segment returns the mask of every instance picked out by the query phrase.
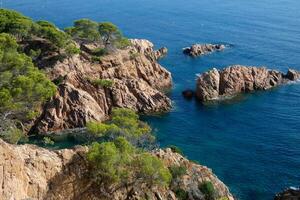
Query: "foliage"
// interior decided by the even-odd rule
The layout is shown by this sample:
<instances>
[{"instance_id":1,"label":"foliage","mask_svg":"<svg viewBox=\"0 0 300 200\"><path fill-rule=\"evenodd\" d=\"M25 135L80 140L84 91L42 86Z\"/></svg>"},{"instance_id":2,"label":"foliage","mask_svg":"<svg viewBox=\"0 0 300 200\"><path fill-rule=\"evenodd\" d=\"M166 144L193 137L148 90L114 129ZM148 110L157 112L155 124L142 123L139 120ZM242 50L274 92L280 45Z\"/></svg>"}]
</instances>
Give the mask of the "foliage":
<instances>
[{"instance_id":1,"label":"foliage","mask_svg":"<svg viewBox=\"0 0 300 200\"><path fill-rule=\"evenodd\" d=\"M213 184L209 181L205 181L199 185L199 188L201 192L205 195L205 199L208 200L214 200L215 198L215 190Z\"/></svg>"},{"instance_id":2,"label":"foliage","mask_svg":"<svg viewBox=\"0 0 300 200\"><path fill-rule=\"evenodd\" d=\"M92 56L91 58L93 62L101 62L101 57L97 56Z\"/></svg>"},{"instance_id":3,"label":"foliage","mask_svg":"<svg viewBox=\"0 0 300 200\"><path fill-rule=\"evenodd\" d=\"M229 200L229 198L227 197L222 197L217 200Z\"/></svg>"},{"instance_id":4,"label":"foliage","mask_svg":"<svg viewBox=\"0 0 300 200\"><path fill-rule=\"evenodd\" d=\"M117 48L122 49L132 45L129 39L124 37L122 37L116 41L115 40L115 44Z\"/></svg>"},{"instance_id":5,"label":"foliage","mask_svg":"<svg viewBox=\"0 0 300 200\"><path fill-rule=\"evenodd\" d=\"M65 29L66 33L67 33L73 37L76 38L85 39L89 41L96 41L100 39L100 34L98 30L98 23L95 22L88 19L81 19L74 22L74 26L73 27L69 27Z\"/></svg>"},{"instance_id":6,"label":"foliage","mask_svg":"<svg viewBox=\"0 0 300 200\"><path fill-rule=\"evenodd\" d=\"M121 136L126 138L128 140L133 144L137 146L146 148L150 146L154 142L154 138L151 133L152 131L149 125L139 120L139 116L133 111L129 109L121 108L114 108L112 111L112 115L111 120L104 123L98 122L87 122L87 129L89 133L96 137L104 137L109 140L113 140L116 138Z\"/></svg>"},{"instance_id":7,"label":"foliage","mask_svg":"<svg viewBox=\"0 0 300 200\"><path fill-rule=\"evenodd\" d=\"M12 144L16 144L20 141L23 136L24 138L24 136L21 130L13 126L11 127L9 127L4 130L0 131L0 137L7 142Z\"/></svg>"},{"instance_id":8,"label":"foliage","mask_svg":"<svg viewBox=\"0 0 300 200\"><path fill-rule=\"evenodd\" d=\"M113 42L122 38L122 35L120 31L117 26L113 24L110 22L101 22L103 23L99 23L99 32L102 38L102 40L105 46L106 46L113 43Z\"/></svg>"},{"instance_id":9,"label":"foliage","mask_svg":"<svg viewBox=\"0 0 300 200\"><path fill-rule=\"evenodd\" d=\"M96 86L100 86L103 87L108 88L112 87L114 83L113 80L105 79L93 79L95 80L91 80L92 84Z\"/></svg>"},{"instance_id":10,"label":"foliage","mask_svg":"<svg viewBox=\"0 0 300 200\"><path fill-rule=\"evenodd\" d=\"M174 145L171 145L167 147L171 149L173 153L177 153L183 155L183 154L182 150L178 147Z\"/></svg>"},{"instance_id":11,"label":"foliage","mask_svg":"<svg viewBox=\"0 0 300 200\"><path fill-rule=\"evenodd\" d=\"M19 13L15 11L3 9L0 9L0 33L8 33L13 35L18 39L20 40L26 38L30 36L31 32L38 28L37 26L30 18L26 17Z\"/></svg>"},{"instance_id":12,"label":"foliage","mask_svg":"<svg viewBox=\"0 0 300 200\"><path fill-rule=\"evenodd\" d=\"M188 200L189 199L188 196L188 192L180 188L179 188L174 191L177 198L177 199L182 200Z\"/></svg>"},{"instance_id":13,"label":"foliage","mask_svg":"<svg viewBox=\"0 0 300 200\"><path fill-rule=\"evenodd\" d=\"M44 137L43 140L44 145L54 145L55 142L49 137Z\"/></svg>"},{"instance_id":14,"label":"foliage","mask_svg":"<svg viewBox=\"0 0 300 200\"><path fill-rule=\"evenodd\" d=\"M174 165L169 168L169 169L172 175L172 178L175 179L179 178L186 174L187 170L188 169L184 166L178 166Z\"/></svg>"},{"instance_id":15,"label":"foliage","mask_svg":"<svg viewBox=\"0 0 300 200\"><path fill-rule=\"evenodd\" d=\"M45 21L39 21L35 22L31 19L17 12L12 10L0 9L0 33L8 33L14 36L18 41L28 39L35 37L39 37L48 40L55 46L58 48L65 48L70 41L70 37L64 32L60 30L53 24L49 22Z\"/></svg>"},{"instance_id":16,"label":"foliage","mask_svg":"<svg viewBox=\"0 0 300 200\"><path fill-rule=\"evenodd\" d=\"M97 48L92 50L92 54L95 56L103 56L108 54L108 51L104 48Z\"/></svg>"},{"instance_id":17,"label":"foliage","mask_svg":"<svg viewBox=\"0 0 300 200\"><path fill-rule=\"evenodd\" d=\"M68 56L76 55L74 54L80 54L81 52L81 50L79 48L78 49L74 43L70 43L66 46L65 51Z\"/></svg>"},{"instance_id":18,"label":"foliage","mask_svg":"<svg viewBox=\"0 0 300 200\"><path fill-rule=\"evenodd\" d=\"M40 49L36 50L30 49L29 54L30 57L34 60L40 56L41 52L41 50Z\"/></svg>"},{"instance_id":19,"label":"foliage","mask_svg":"<svg viewBox=\"0 0 300 200\"><path fill-rule=\"evenodd\" d=\"M139 169L138 174L138 178L140 178L150 186L154 185L167 186L168 186L170 182L172 177L168 169L164 167L162 161L148 153L142 153L135 161L137 168Z\"/></svg>"},{"instance_id":20,"label":"foliage","mask_svg":"<svg viewBox=\"0 0 300 200\"><path fill-rule=\"evenodd\" d=\"M2 121L6 121L12 119L17 122L20 123L25 120L32 119L37 115L36 111L39 106L48 99L53 96L56 91L56 86L41 72L33 65L31 58L17 51L18 46L14 37L5 33L1 33L0 36L0 115ZM4 128L3 123L0 126L0 130L1 130L7 133L11 133L13 138L13 142L16 141L17 136L20 136L19 132L13 124Z\"/></svg>"},{"instance_id":21,"label":"foliage","mask_svg":"<svg viewBox=\"0 0 300 200\"><path fill-rule=\"evenodd\" d=\"M92 170L91 173L94 182L102 186L108 190L111 185L121 185L130 184L131 181L133 185L134 184L140 181L141 182L149 184L150 186L157 185L165 186L170 182L171 176L168 170L158 158L153 156L148 153L142 153L128 142L124 137L117 137L114 141L110 142L97 143L93 143L87 155L87 160L88 160Z\"/></svg>"}]
</instances>

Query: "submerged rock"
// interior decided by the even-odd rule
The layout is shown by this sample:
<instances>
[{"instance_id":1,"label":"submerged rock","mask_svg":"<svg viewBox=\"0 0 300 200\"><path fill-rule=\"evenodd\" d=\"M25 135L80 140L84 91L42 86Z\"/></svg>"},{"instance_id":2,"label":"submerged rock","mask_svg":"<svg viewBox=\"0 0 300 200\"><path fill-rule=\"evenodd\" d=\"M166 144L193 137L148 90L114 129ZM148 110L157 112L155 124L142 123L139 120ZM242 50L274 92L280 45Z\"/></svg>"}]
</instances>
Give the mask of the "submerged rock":
<instances>
[{"instance_id":1,"label":"submerged rock","mask_svg":"<svg viewBox=\"0 0 300 200\"><path fill-rule=\"evenodd\" d=\"M200 101L204 101L217 100L221 98L228 97L236 95L240 93L244 93L253 91L258 90L266 90L279 85L294 81L300 78L300 72L293 70L289 70L287 74L284 74L278 71L274 70L270 70L263 67L249 67L245 66L235 65L226 68L222 70L213 69L207 72L198 75L196 87L196 96Z\"/></svg>"},{"instance_id":2,"label":"submerged rock","mask_svg":"<svg viewBox=\"0 0 300 200\"><path fill-rule=\"evenodd\" d=\"M79 146L73 149L66 149L53 151L32 145L13 145L6 143L0 139L0 181L2 185L0 192L1 199L19 199L54 200L101 200L108 199L101 191L101 188L95 186L89 178L88 167L87 163L85 159L85 155L88 150L86 147ZM177 200L176 196L172 190L179 187L186 191L190 200L204 200L205 198L198 186L204 181L210 181L213 185L215 189L217 198L223 197L232 200L233 198L227 187L215 176L209 168L191 162L177 153L173 153L170 149L163 150L159 149L151 153L164 161L165 166L185 166L187 170L183 177L172 182L171 186L167 188L149 187L144 184L135 184L134 187L130 185L119 188L109 196L109 199L119 199L119 200L132 199L142 200L146 196L153 200L162 199Z\"/></svg>"},{"instance_id":3,"label":"submerged rock","mask_svg":"<svg viewBox=\"0 0 300 200\"><path fill-rule=\"evenodd\" d=\"M207 54L213 52L217 51L221 51L225 49L225 45L221 44L196 44L189 47L183 48L183 53L193 57L195 57Z\"/></svg>"},{"instance_id":4,"label":"submerged rock","mask_svg":"<svg viewBox=\"0 0 300 200\"><path fill-rule=\"evenodd\" d=\"M299 200L300 198L300 188L296 188L293 187L289 188L282 192L277 194L274 199L275 200Z\"/></svg>"},{"instance_id":5,"label":"submerged rock","mask_svg":"<svg viewBox=\"0 0 300 200\"><path fill-rule=\"evenodd\" d=\"M188 90L184 90L182 93L182 94L186 99L190 99L194 97L194 91L190 89L186 89Z\"/></svg>"},{"instance_id":6,"label":"submerged rock","mask_svg":"<svg viewBox=\"0 0 300 200\"><path fill-rule=\"evenodd\" d=\"M130 108L142 113L168 111L171 107L171 101L162 91L171 87L172 83L171 73L157 63L157 59L163 56L167 53L167 49L163 48L157 51L153 50L153 44L147 40L140 40L136 39L131 41L133 45L123 50L117 50L110 54L102 56L97 62L92 61L88 51L92 51L93 45L83 45L82 53L55 63L45 69L49 77L59 83L57 93L43 108L43 113L36 121L34 126L32 127L31 132L46 133L44 132L80 127L84 126L88 120L103 121L109 116L112 107L119 107ZM112 84L108 86L94 83L93 80L108 80Z\"/></svg>"}]
</instances>

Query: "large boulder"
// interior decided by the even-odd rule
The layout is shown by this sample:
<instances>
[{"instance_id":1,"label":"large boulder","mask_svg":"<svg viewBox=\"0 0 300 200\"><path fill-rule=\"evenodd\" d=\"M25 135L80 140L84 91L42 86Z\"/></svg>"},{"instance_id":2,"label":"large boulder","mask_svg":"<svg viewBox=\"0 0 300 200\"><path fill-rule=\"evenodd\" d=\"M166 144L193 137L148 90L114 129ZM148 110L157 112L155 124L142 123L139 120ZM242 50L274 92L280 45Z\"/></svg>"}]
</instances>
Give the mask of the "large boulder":
<instances>
[{"instance_id":1,"label":"large boulder","mask_svg":"<svg viewBox=\"0 0 300 200\"><path fill-rule=\"evenodd\" d=\"M225 45L221 44L195 44L190 47L183 48L183 53L190 56L195 57L203 55L217 51L221 51L225 49L226 47Z\"/></svg>"},{"instance_id":2,"label":"large boulder","mask_svg":"<svg viewBox=\"0 0 300 200\"><path fill-rule=\"evenodd\" d=\"M144 184L128 185L117 189L111 194L109 194L109 198L105 196L100 187L95 186L89 176L89 169L85 157L88 148L79 146L73 149L66 149L53 151L32 145L13 145L6 143L0 139L0 181L2 185L0 189L0 195L1 199L9 199L20 200L24 199L41 200L94 200L117 199L121 200L130 199L143 200L146 196L151 200L166 199L173 200L177 200L176 196L171 189L174 187L180 187L188 193L190 200L204 200L205 198L197 186L204 181L210 181L214 186L216 193L216 197L226 197L230 200L234 199L233 198L227 187L215 176L209 168L191 162L177 153L173 153L170 149L154 151L152 154L163 160L165 166L185 166L187 170L186 174L180 179L172 183L171 187L167 188L149 187Z\"/></svg>"},{"instance_id":3,"label":"large boulder","mask_svg":"<svg viewBox=\"0 0 300 200\"><path fill-rule=\"evenodd\" d=\"M56 82L58 82L58 92L43 108L43 113L36 121L30 133L44 133L50 131L56 131L68 128L74 128L84 126L86 122L91 120L102 121L108 118L111 111L112 107L119 107L130 108L139 112L145 113L167 111L171 109L171 101L162 91L169 89L172 85L172 80L171 73L157 63L157 59L163 56L167 50L164 48L157 51L153 50L153 44L147 40L137 40L131 40L133 45L123 50L117 50L108 55L102 56L100 61L96 62L92 62L88 57L88 53L84 49L81 55L76 55L62 61L58 61L52 66L45 69L49 77ZM108 87L94 84L92 80L98 80L103 79L113 82L112 86ZM88 48L93 48L93 45L89 45Z\"/></svg>"},{"instance_id":4,"label":"large boulder","mask_svg":"<svg viewBox=\"0 0 300 200\"><path fill-rule=\"evenodd\" d=\"M273 199L276 200L299 200L300 198L300 188L291 187L287 189L280 193L276 194L275 198Z\"/></svg>"},{"instance_id":5,"label":"large boulder","mask_svg":"<svg viewBox=\"0 0 300 200\"><path fill-rule=\"evenodd\" d=\"M207 72L198 75L196 87L196 94L197 98L201 101L205 101L216 100L236 95L240 93L244 93L253 91L258 90L266 90L291 81L294 81L300 78L300 72L293 70L289 70L287 74L284 74L278 71L274 70L270 70L266 68L262 67L249 67L245 66L235 65L226 68L222 70L213 69Z\"/></svg>"}]
</instances>

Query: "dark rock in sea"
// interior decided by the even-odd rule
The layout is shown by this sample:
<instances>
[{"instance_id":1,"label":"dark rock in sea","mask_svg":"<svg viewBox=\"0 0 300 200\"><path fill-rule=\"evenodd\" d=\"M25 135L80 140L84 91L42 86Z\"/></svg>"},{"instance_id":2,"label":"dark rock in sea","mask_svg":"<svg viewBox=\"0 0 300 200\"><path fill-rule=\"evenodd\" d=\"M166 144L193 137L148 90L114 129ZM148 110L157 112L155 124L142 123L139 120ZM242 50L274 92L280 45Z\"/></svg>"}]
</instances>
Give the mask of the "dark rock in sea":
<instances>
[{"instance_id":1,"label":"dark rock in sea","mask_svg":"<svg viewBox=\"0 0 300 200\"><path fill-rule=\"evenodd\" d=\"M186 89L188 90L184 90L182 93L183 96L187 99L192 99L194 96L194 91L190 89Z\"/></svg>"},{"instance_id":2,"label":"dark rock in sea","mask_svg":"<svg viewBox=\"0 0 300 200\"><path fill-rule=\"evenodd\" d=\"M274 199L275 200L299 200L300 198L300 188L296 188L293 187L289 188L282 192L277 194Z\"/></svg>"},{"instance_id":3,"label":"dark rock in sea","mask_svg":"<svg viewBox=\"0 0 300 200\"><path fill-rule=\"evenodd\" d=\"M193 57L195 57L207 54L213 52L217 51L221 51L225 49L225 45L221 44L196 44L189 47L183 48L183 53Z\"/></svg>"},{"instance_id":4,"label":"dark rock in sea","mask_svg":"<svg viewBox=\"0 0 300 200\"><path fill-rule=\"evenodd\" d=\"M228 97L234 96L240 93L245 93L257 90L266 90L271 88L277 86L296 80L300 78L300 72L293 70L289 70L287 74L284 74L278 71L274 70L270 70L263 67L249 67L245 66L235 65L226 68L222 70L213 69L209 71L202 74L198 75L196 87L196 96L199 100L203 102L213 100L217 100Z\"/></svg>"}]
</instances>

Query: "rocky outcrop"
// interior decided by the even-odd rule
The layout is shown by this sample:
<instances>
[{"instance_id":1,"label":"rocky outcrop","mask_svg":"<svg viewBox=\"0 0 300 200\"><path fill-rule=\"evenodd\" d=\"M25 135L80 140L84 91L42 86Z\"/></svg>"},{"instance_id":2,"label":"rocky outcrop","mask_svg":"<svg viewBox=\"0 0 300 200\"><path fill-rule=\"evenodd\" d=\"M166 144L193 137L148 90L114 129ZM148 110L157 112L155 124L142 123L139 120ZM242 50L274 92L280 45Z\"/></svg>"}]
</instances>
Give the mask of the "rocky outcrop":
<instances>
[{"instance_id":1,"label":"rocky outcrop","mask_svg":"<svg viewBox=\"0 0 300 200\"><path fill-rule=\"evenodd\" d=\"M162 91L172 87L171 73L157 63L157 59L163 56L168 51L164 48L157 51L153 50L153 44L146 40L131 40L132 46L122 50L117 50L112 53L101 57L99 61L92 61L92 57L88 52L91 46L81 45L82 53L55 63L54 65L45 69L50 78L58 83L58 93L44 107L42 115L36 121L30 132L35 132L44 133L50 131L56 131L68 128L83 127L86 122L91 120L102 121L108 117L112 107L121 107L130 108L143 113L167 111L171 108L171 101ZM112 86L102 86L93 82L93 80L108 80L112 82Z\"/></svg>"},{"instance_id":2,"label":"rocky outcrop","mask_svg":"<svg viewBox=\"0 0 300 200\"><path fill-rule=\"evenodd\" d=\"M173 191L167 188L149 188L144 185L129 186L126 188L119 188L108 198L101 193L99 188L93 185L88 175L88 167L85 158L85 154L88 148L79 146L73 149L68 149L53 151L30 145L11 145L0 140L0 180L1 184L0 193L1 199L8 199L19 200L23 199L42 200L87 200L110 199L117 199L121 200L130 199L143 200L146 196L152 200L160 200L164 199L175 200L177 199ZM153 154L163 160L166 166L183 165L187 167L187 173L171 187L180 187L187 191L190 200L204 200L204 195L199 191L198 186L202 181L211 181L216 191L216 197L226 197L229 199L233 199L227 187L206 167L190 162L179 154L173 152L169 149L164 150L156 150Z\"/></svg>"},{"instance_id":3,"label":"rocky outcrop","mask_svg":"<svg viewBox=\"0 0 300 200\"><path fill-rule=\"evenodd\" d=\"M209 71L199 75L197 79L196 90L196 95L199 100L204 101L216 100L236 95L240 93L244 93L253 91L258 90L266 90L279 85L284 84L291 81L294 81L300 78L300 73L294 70L290 70L285 74L275 70L270 70L263 67L249 67L237 65L228 67L222 70L213 69Z\"/></svg>"},{"instance_id":4,"label":"rocky outcrop","mask_svg":"<svg viewBox=\"0 0 300 200\"><path fill-rule=\"evenodd\" d=\"M195 57L203 55L217 51L221 51L225 49L226 48L225 45L221 44L195 44L190 47L183 48L183 53L193 57Z\"/></svg>"},{"instance_id":5,"label":"rocky outcrop","mask_svg":"<svg viewBox=\"0 0 300 200\"><path fill-rule=\"evenodd\" d=\"M274 199L275 200L296 200L300 199L300 188L296 188L292 187L290 188L289 188L282 192L277 194L276 195Z\"/></svg>"}]
</instances>

